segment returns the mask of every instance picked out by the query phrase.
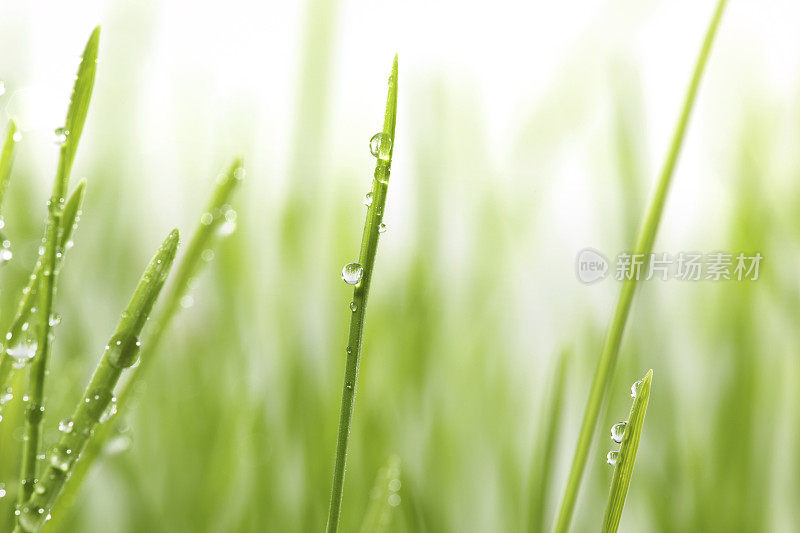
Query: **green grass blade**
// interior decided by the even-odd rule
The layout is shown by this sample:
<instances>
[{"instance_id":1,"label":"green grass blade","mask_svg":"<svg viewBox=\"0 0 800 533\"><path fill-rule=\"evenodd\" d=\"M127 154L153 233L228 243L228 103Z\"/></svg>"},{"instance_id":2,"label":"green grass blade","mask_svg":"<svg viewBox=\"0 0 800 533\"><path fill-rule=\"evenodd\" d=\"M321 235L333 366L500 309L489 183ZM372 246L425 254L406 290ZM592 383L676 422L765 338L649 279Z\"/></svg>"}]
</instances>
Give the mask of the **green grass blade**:
<instances>
[{"instance_id":1,"label":"green grass blade","mask_svg":"<svg viewBox=\"0 0 800 533\"><path fill-rule=\"evenodd\" d=\"M135 364L139 354L139 337L169 273L176 254L179 238L178 230L173 230L163 242L142 276L106 347L101 359L92 376L84 394L73 413L71 429L62 435L57 445L49 455L49 464L30 499L21 506L18 522L20 531L31 532L39 531L50 512L74 466L94 432L97 425L105 420L114 397L114 389L124 370Z\"/></svg>"},{"instance_id":2,"label":"green grass blade","mask_svg":"<svg viewBox=\"0 0 800 533\"><path fill-rule=\"evenodd\" d=\"M44 385L51 341L50 334L50 318L53 313L53 305L58 249L58 235L65 205L65 197L72 165L83 128L95 79L99 38L99 27L93 31L86 45L78 71L64 127L65 139L61 147L57 173L49 202L44 244L43 264L38 299L38 330L37 351L30 369L29 396L30 400L26 408L25 436L23 440L23 456L21 468L19 501L23 502L30 497L36 477L37 458L40 450L41 428L44 410Z\"/></svg>"},{"instance_id":3,"label":"green grass blade","mask_svg":"<svg viewBox=\"0 0 800 533\"><path fill-rule=\"evenodd\" d=\"M384 467L380 469L377 475L374 486L370 494L370 500L361 529L361 533L379 533L386 531L392 516L392 510L400 503L400 497L398 493L400 486L400 461L398 456L391 456Z\"/></svg>"},{"instance_id":4,"label":"green grass blade","mask_svg":"<svg viewBox=\"0 0 800 533\"><path fill-rule=\"evenodd\" d=\"M368 208L363 234L359 261L362 271L360 280L355 286L351 308L351 315L345 372L340 415L334 471L327 526L328 533L338 532L344 482L346 458L354 407L367 301L375 260L387 193L395 138L398 68L395 56L389 84L385 116L382 134L384 141L379 143L375 153L377 162L372 187L372 201Z\"/></svg>"},{"instance_id":5,"label":"green grass blade","mask_svg":"<svg viewBox=\"0 0 800 533\"><path fill-rule=\"evenodd\" d=\"M206 262L202 259L204 250L212 249L232 208L230 204L233 194L244 179L243 159L237 157L226 172L220 175L207 207L201 216L198 228L190 241L182 258L176 266L172 284L162 301L165 302L154 320L140 357L140 362L122 388L119 397L119 405L120 415L131 408L134 401L134 392L146 375L147 369L151 367L163 334L180 308L180 301L187 294L190 282ZM105 444L115 431L113 425L104 425L99 428L95 436L88 444L79 463L75 466L58 503L59 508L69 509L91 467L101 454ZM54 514L54 523L63 519L68 513Z\"/></svg>"},{"instance_id":6,"label":"green grass blade","mask_svg":"<svg viewBox=\"0 0 800 533\"><path fill-rule=\"evenodd\" d=\"M652 379L652 368L647 373L638 385L631 409L619 448L603 522L602 533L615 533L618 529L629 486L640 441L647 407L649 399Z\"/></svg>"},{"instance_id":7,"label":"green grass blade","mask_svg":"<svg viewBox=\"0 0 800 533\"><path fill-rule=\"evenodd\" d=\"M0 208L6 195L5 194L10 177L14 159L17 132L15 122L11 119L8 124L7 134L0 159Z\"/></svg>"},{"instance_id":8,"label":"green grass blade","mask_svg":"<svg viewBox=\"0 0 800 533\"><path fill-rule=\"evenodd\" d=\"M593 379L567 484L554 531L560 533L568 531L602 404L607 393L616 363L623 333L638 281L634 278L623 282L621 292ZM704 39L665 162L643 222L633 253L647 256L651 253L675 167L685 135L690 115L696 98L700 83L727 0L719 0Z\"/></svg>"},{"instance_id":9,"label":"green grass blade","mask_svg":"<svg viewBox=\"0 0 800 533\"><path fill-rule=\"evenodd\" d=\"M558 440L563 418L562 412L565 393L566 375L568 352L564 351L560 356L555 370L548 400L545 407L548 411L542 422L541 430L537 433L538 443L533 454L528 484L529 503L527 529L528 533L538 533L545 530L545 512L555 458Z\"/></svg>"},{"instance_id":10,"label":"green grass blade","mask_svg":"<svg viewBox=\"0 0 800 533\"><path fill-rule=\"evenodd\" d=\"M22 337L28 334L25 330L31 318L31 311L37 298L42 268L42 259L40 255L26 286L23 290L14 319L11 326L5 336L5 349L0 354L0 391L6 387L14 370L14 358L8 353L8 349L18 349L28 341ZM73 192L65 206L59 233L59 241L57 257L56 271L60 270L66 251L71 245L71 239L79 217L81 208L85 195L86 181L82 180Z\"/></svg>"}]
</instances>

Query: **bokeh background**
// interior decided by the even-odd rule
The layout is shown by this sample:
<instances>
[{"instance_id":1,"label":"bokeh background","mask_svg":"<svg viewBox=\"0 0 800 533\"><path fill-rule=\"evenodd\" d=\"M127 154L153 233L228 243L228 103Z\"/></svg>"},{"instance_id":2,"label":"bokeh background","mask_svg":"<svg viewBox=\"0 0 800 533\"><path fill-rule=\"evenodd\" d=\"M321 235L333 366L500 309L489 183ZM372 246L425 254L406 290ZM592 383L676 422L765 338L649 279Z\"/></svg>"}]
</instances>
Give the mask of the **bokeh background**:
<instances>
[{"instance_id":1,"label":"bokeh background","mask_svg":"<svg viewBox=\"0 0 800 533\"><path fill-rule=\"evenodd\" d=\"M52 130L61 125L80 51L94 24L103 24L97 82L73 177L89 179L86 206L60 281L56 307L61 316L48 384L47 443L56 439L58 421L71 412L149 255L172 226L181 227L185 241L194 230L216 176L237 154L244 154L248 175L235 200L238 229L221 242L160 347L135 412L113 421L120 429L70 508L56 508L48 531L136 532L320 531L325 523L333 464L351 289L340 280L341 266L357 257L373 161L366 145L381 124L391 58L400 52L399 110L393 172L370 302L344 496L343 531L360 529L380 469L398 457L400 488L390 502L388 531L538 531L528 519L538 480L549 470L543 524L548 527L562 492L590 382L620 283L610 279L587 287L574 276L575 255L589 245L612 256L629 248L663 156L714 1L710 0L498 1L494 2L321 0L264 3L113 0L109 2L5 2L0 8L1 119L16 118L24 133L3 215L14 258L0 270L0 325L6 327L36 255L57 155ZM797 531L800 495L800 287L797 274L800 231L800 4L793 0L730 0L702 87L656 245L657 252L759 251L764 257L758 282L646 282L637 296L578 502L573 531L598 530L610 481L607 428L629 412L629 384L653 367L653 389L638 460L622 523L623 531ZM22 380L0 423L0 530L10 530L16 488ZM542 464L548 397L561 353L567 354L565 394L552 457Z\"/></svg>"}]
</instances>

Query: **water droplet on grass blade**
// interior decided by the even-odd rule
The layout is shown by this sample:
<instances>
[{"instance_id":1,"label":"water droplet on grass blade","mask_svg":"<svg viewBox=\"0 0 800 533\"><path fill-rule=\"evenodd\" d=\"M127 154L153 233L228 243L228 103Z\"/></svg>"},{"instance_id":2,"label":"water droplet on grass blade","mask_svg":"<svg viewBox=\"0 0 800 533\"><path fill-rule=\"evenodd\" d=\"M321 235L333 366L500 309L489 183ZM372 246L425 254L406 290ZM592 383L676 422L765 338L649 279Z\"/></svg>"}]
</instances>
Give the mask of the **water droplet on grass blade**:
<instances>
[{"instance_id":1,"label":"water droplet on grass blade","mask_svg":"<svg viewBox=\"0 0 800 533\"><path fill-rule=\"evenodd\" d=\"M381 234L385 233L387 230L387 228L386 224L382 223L381 223L378 230Z\"/></svg>"},{"instance_id":2,"label":"water droplet on grass blade","mask_svg":"<svg viewBox=\"0 0 800 533\"><path fill-rule=\"evenodd\" d=\"M14 368L19 369L23 367L35 356L38 344L34 337L29 332L24 339L19 340L5 351L14 359ZM24 325L22 331L26 331L28 329Z\"/></svg>"},{"instance_id":3,"label":"water droplet on grass blade","mask_svg":"<svg viewBox=\"0 0 800 533\"><path fill-rule=\"evenodd\" d=\"M211 212L206 212L201 215L200 220L201 224L206 226L210 225L213 222L214 218Z\"/></svg>"},{"instance_id":4,"label":"water droplet on grass blade","mask_svg":"<svg viewBox=\"0 0 800 533\"><path fill-rule=\"evenodd\" d=\"M620 444L623 439L627 425L627 421L623 421L613 425L611 429L611 439L615 442Z\"/></svg>"},{"instance_id":5,"label":"water droplet on grass blade","mask_svg":"<svg viewBox=\"0 0 800 533\"><path fill-rule=\"evenodd\" d=\"M631 396L632 398L636 398L639 389L642 383L642 380L637 380L631 387Z\"/></svg>"},{"instance_id":6,"label":"water droplet on grass blade","mask_svg":"<svg viewBox=\"0 0 800 533\"><path fill-rule=\"evenodd\" d=\"M609 451L606 457L606 462L613 467L616 466L618 459L619 456L619 452L615 450L611 450L613 451Z\"/></svg>"},{"instance_id":7,"label":"water droplet on grass blade","mask_svg":"<svg viewBox=\"0 0 800 533\"><path fill-rule=\"evenodd\" d=\"M111 364L119 368L127 368L134 365L138 358L141 344L138 338L132 335L115 335L109 342L105 349L110 351L109 355Z\"/></svg>"},{"instance_id":8,"label":"water droplet on grass blade","mask_svg":"<svg viewBox=\"0 0 800 533\"><path fill-rule=\"evenodd\" d=\"M64 418L59 424L58 428L60 432L65 433L69 433L72 431L74 424L71 418Z\"/></svg>"},{"instance_id":9,"label":"water droplet on grass blade","mask_svg":"<svg viewBox=\"0 0 800 533\"><path fill-rule=\"evenodd\" d=\"M357 304L353 301L351 301L349 305L351 311L354 312L358 309Z\"/></svg>"},{"instance_id":10,"label":"water droplet on grass blade","mask_svg":"<svg viewBox=\"0 0 800 533\"><path fill-rule=\"evenodd\" d=\"M378 132L370 139L370 151L374 158L375 157L384 160L388 160L391 149L391 138L385 132Z\"/></svg>"},{"instance_id":11,"label":"water droplet on grass blade","mask_svg":"<svg viewBox=\"0 0 800 533\"><path fill-rule=\"evenodd\" d=\"M22 134L19 132L15 132L12 137L13 141L16 142L20 142L22 139Z\"/></svg>"},{"instance_id":12,"label":"water droplet on grass blade","mask_svg":"<svg viewBox=\"0 0 800 533\"><path fill-rule=\"evenodd\" d=\"M55 327L61 323L61 315L56 313L54 313L50 315L49 320L49 324L51 327Z\"/></svg>"},{"instance_id":13,"label":"water droplet on grass blade","mask_svg":"<svg viewBox=\"0 0 800 533\"><path fill-rule=\"evenodd\" d=\"M367 192L364 197L362 201L363 204L368 207L371 206L373 200L373 196L372 192Z\"/></svg>"},{"instance_id":14,"label":"water droplet on grass blade","mask_svg":"<svg viewBox=\"0 0 800 533\"><path fill-rule=\"evenodd\" d=\"M358 284L361 280L363 275L363 268L361 264L357 262L352 262L345 265L342 270L342 278L346 283L350 285L354 285Z\"/></svg>"},{"instance_id":15,"label":"water droplet on grass blade","mask_svg":"<svg viewBox=\"0 0 800 533\"><path fill-rule=\"evenodd\" d=\"M54 143L58 145L63 145L66 141L70 132L66 128L61 127L54 130Z\"/></svg>"},{"instance_id":16,"label":"water droplet on grass blade","mask_svg":"<svg viewBox=\"0 0 800 533\"><path fill-rule=\"evenodd\" d=\"M98 420L101 423L107 422L109 420L116 414L117 410L117 401L116 397L112 396L111 400L109 401L108 405L105 410L101 415Z\"/></svg>"}]
</instances>

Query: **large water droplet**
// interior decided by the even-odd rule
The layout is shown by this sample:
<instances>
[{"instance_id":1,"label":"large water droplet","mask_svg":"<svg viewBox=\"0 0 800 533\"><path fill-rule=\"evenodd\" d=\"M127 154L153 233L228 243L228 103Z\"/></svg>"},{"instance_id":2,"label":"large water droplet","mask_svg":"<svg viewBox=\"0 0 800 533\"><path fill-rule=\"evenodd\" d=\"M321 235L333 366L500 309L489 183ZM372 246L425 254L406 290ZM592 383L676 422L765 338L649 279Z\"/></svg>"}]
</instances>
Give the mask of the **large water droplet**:
<instances>
[{"instance_id":1,"label":"large water droplet","mask_svg":"<svg viewBox=\"0 0 800 533\"><path fill-rule=\"evenodd\" d=\"M30 332L22 339L18 340L6 350L7 354L14 359L14 367L18 369L24 367L36 354L38 344L36 340ZM27 331L27 328L23 327L23 331Z\"/></svg>"},{"instance_id":2,"label":"large water droplet","mask_svg":"<svg viewBox=\"0 0 800 533\"><path fill-rule=\"evenodd\" d=\"M613 451L609 451L606 457L606 462L613 467L614 466L616 466L618 460L619 454L619 452L615 450L611 450Z\"/></svg>"},{"instance_id":3,"label":"large water droplet","mask_svg":"<svg viewBox=\"0 0 800 533\"><path fill-rule=\"evenodd\" d=\"M59 424L58 428L60 432L65 433L69 433L72 431L74 424L73 420L70 418L64 418Z\"/></svg>"},{"instance_id":4,"label":"large water droplet","mask_svg":"<svg viewBox=\"0 0 800 533\"><path fill-rule=\"evenodd\" d=\"M637 380L631 387L631 396L632 398L636 398L639 389L642 383L642 380Z\"/></svg>"},{"instance_id":5,"label":"large water droplet","mask_svg":"<svg viewBox=\"0 0 800 533\"><path fill-rule=\"evenodd\" d=\"M358 284L361 280L363 275L363 268L361 264L357 262L352 262L345 265L342 270L342 278L346 283L350 285L354 285Z\"/></svg>"},{"instance_id":6,"label":"large water droplet","mask_svg":"<svg viewBox=\"0 0 800 533\"><path fill-rule=\"evenodd\" d=\"M54 130L54 143L58 145L62 145L66 142L67 138L70 133L67 129L61 127Z\"/></svg>"},{"instance_id":7,"label":"large water droplet","mask_svg":"<svg viewBox=\"0 0 800 533\"><path fill-rule=\"evenodd\" d=\"M611 429L611 439L617 443L621 443L623 439L628 421L623 421L613 425Z\"/></svg>"},{"instance_id":8,"label":"large water droplet","mask_svg":"<svg viewBox=\"0 0 800 533\"><path fill-rule=\"evenodd\" d=\"M139 340L135 335L114 335L105 349L109 351L110 362L115 366L119 368L126 368L134 365L138 358L141 344Z\"/></svg>"},{"instance_id":9,"label":"large water droplet","mask_svg":"<svg viewBox=\"0 0 800 533\"><path fill-rule=\"evenodd\" d=\"M391 138L385 132L378 132L370 139L370 151L374 158L375 157L384 160L388 160L391 147Z\"/></svg>"}]
</instances>

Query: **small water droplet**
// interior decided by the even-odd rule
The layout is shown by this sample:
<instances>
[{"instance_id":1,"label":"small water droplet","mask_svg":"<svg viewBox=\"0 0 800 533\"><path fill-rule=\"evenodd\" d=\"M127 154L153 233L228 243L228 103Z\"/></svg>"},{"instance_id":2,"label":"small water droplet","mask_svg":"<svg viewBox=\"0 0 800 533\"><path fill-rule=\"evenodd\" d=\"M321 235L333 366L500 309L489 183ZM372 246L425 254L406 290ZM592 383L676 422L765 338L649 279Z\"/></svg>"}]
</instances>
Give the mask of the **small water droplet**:
<instances>
[{"instance_id":1,"label":"small water droplet","mask_svg":"<svg viewBox=\"0 0 800 533\"><path fill-rule=\"evenodd\" d=\"M370 139L370 151L374 158L375 157L384 160L388 160L391 147L391 138L385 132L378 132Z\"/></svg>"},{"instance_id":2,"label":"small water droplet","mask_svg":"<svg viewBox=\"0 0 800 533\"><path fill-rule=\"evenodd\" d=\"M14 359L14 366L17 370L23 367L35 356L37 350L38 344L36 340L30 332L28 332L24 339L21 339L16 342L6 350L7 354ZM21 331L25 332L28 328L24 325Z\"/></svg>"},{"instance_id":3,"label":"small water droplet","mask_svg":"<svg viewBox=\"0 0 800 533\"><path fill-rule=\"evenodd\" d=\"M619 454L619 452L615 450L611 450L613 451L609 451L606 457L606 462L613 467L614 466L616 466L618 460Z\"/></svg>"},{"instance_id":4,"label":"small water droplet","mask_svg":"<svg viewBox=\"0 0 800 533\"><path fill-rule=\"evenodd\" d=\"M181 307L185 309L187 309L193 306L194 304L194 298L190 295L186 295L181 298L180 303Z\"/></svg>"},{"instance_id":5,"label":"small water droplet","mask_svg":"<svg viewBox=\"0 0 800 533\"><path fill-rule=\"evenodd\" d=\"M60 127L55 130L54 135L54 143L58 145L63 145L66 141L70 133L66 128Z\"/></svg>"},{"instance_id":6,"label":"small water droplet","mask_svg":"<svg viewBox=\"0 0 800 533\"><path fill-rule=\"evenodd\" d=\"M16 142L20 142L22 139L22 134L19 132L15 132L12 137L13 141Z\"/></svg>"},{"instance_id":7,"label":"small water droplet","mask_svg":"<svg viewBox=\"0 0 800 533\"><path fill-rule=\"evenodd\" d=\"M244 179L246 175L246 171L244 167L238 167L234 170L233 175L235 179L240 180Z\"/></svg>"},{"instance_id":8,"label":"small water droplet","mask_svg":"<svg viewBox=\"0 0 800 533\"><path fill-rule=\"evenodd\" d=\"M51 327L55 327L61 323L61 315L57 313L54 313L50 315L49 320L49 324Z\"/></svg>"},{"instance_id":9,"label":"small water droplet","mask_svg":"<svg viewBox=\"0 0 800 533\"><path fill-rule=\"evenodd\" d=\"M108 405L105 410L101 415L98 420L100 423L104 423L111 419L115 415L117 411L117 400L115 396L112 396L111 400L109 401Z\"/></svg>"},{"instance_id":10,"label":"small water droplet","mask_svg":"<svg viewBox=\"0 0 800 533\"><path fill-rule=\"evenodd\" d=\"M204 249L201 253L201 257L203 261L208 262L212 261L214 259L215 255L215 254L214 250L210 249Z\"/></svg>"},{"instance_id":11,"label":"small water droplet","mask_svg":"<svg viewBox=\"0 0 800 533\"><path fill-rule=\"evenodd\" d=\"M0 406L1 406L5 404L9 401L13 399L13 395L12 390L9 386L0 396Z\"/></svg>"},{"instance_id":12,"label":"small water droplet","mask_svg":"<svg viewBox=\"0 0 800 533\"><path fill-rule=\"evenodd\" d=\"M352 262L345 265L342 270L342 278L346 283L350 285L354 285L358 284L361 280L363 275L363 268L361 264L357 262Z\"/></svg>"},{"instance_id":13,"label":"small water droplet","mask_svg":"<svg viewBox=\"0 0 800 533\"><path fill-rule=\"evenodd\" d=\"M351 311L354 312L358 309L357 304L353 301L351 301L349 305Z\"/></svg>"},{"instance_id":14,"label":"small water droplet","mask_svg":"<svg viewBox=\"0 0 800 533\"><path fill-rule=\"evenodd\" d=\"M72 431L74 424L72 418L64 418L59 424L58 428L60 432L65 433L69 433Z\"/></svg>"},{"instance_id":15,"label":"small water droplet","mask_svg":"<svg viewBox=\"0 0 800 533\"><path fill-rule=\"evenodd\" d=\"M209 212L206 212L201 215L200 220L201 224L206 225L206 226L211 224L212 223L214 219L213 214Z\"/></svg>"},{"instance_id":16,"label":"small water droplet","mask_svg":"<svg viewBox=\"0 0 800 533\"><path fill-rule=\"evenodd\" d=\"M630 394L632 398L636 398L639 389L642 383L642 380L637 380L631 387L631 394Z\"/></svg>"},{"instance_id":17,"label":"small water droplet","mask_svg":"<svg viewBox=\"0 0 800 533\"><path fill-rule=\"evenodd\" d=\"M363 204L368 207L371 206L373 200L373 196L372 192L367 192L364 197L362 201Z\"/></svg>"},{"instance_id":18,"label":"small water droplet","mask_svg":"<svg viewBox=\"0 0 800 533\"><path fill-rule=\"evenodd\" d=\"M623 421L613 425L611 429L611 438L615 443L621 443L623 439L628 421Z\"/></svg>"},{"instance_id":19,"label":"small water droplet","mask_svg":"<svg viewBox=\"0 0 800 533\"><path fill-rule=\"evenodd\" d=\"M395 493L393 493L388 496L388 502L390 506L395 507L399 506L401 502L401 498L399 494Z\"/></svg>"},{"instance_id":20,"label":"small water droplet","mask_svg":"<svg viewBox=\"0 0 800 533\"><path fill-rule=\"evenodd\" d=\"M381 234L385 233L387 230L387 228L386 224L382 223L381 223L378 230Z\"/></svg>"}]
</instances>

